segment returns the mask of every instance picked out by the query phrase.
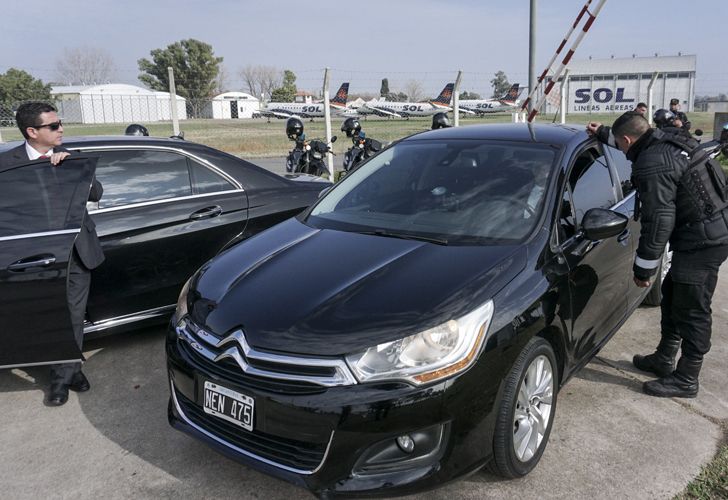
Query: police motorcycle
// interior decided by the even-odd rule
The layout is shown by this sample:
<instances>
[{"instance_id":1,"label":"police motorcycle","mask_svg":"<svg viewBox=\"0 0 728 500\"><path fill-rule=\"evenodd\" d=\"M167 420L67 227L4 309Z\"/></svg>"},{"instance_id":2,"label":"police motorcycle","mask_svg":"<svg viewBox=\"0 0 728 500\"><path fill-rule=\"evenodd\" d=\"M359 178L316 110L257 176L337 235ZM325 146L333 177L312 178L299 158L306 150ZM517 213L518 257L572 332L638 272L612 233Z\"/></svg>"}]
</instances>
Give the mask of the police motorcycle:
<instances>
[{"instance_id":1,"label":"police motorcycle","mask_svg":"<svg viewBox=\"0 0 728 500\"><path fill-rule=\"evenodd\" d=\"M376 140L366 137L364 132L361 129L361 124L356 118L350 117L345 120L342 124L341 129L352 142L352 146L348 149L344 155L343 164L344 171L348 172L356 167L358 164L372 156L382 149L382 143Z\"/></svg>"},{"instance_id":2,"label":"police motorcycle","mask_svg":"<svg viewBox=\"0 0 728 500\"><path fill-rule=\"evenodd\" d=\"M286 129L286 133L290 141L295 141L295 146L289 153L286 160L286 169L288 172L309 174L317 176L321 176L328 175L328 170L323 159L326 154L332 151L329 145L320 139L306 140L304 132L303 122L299 118L292 117L287 120ZM335 142L337 138L333 135L331 142Z\"/></svg>"}]
</instances>

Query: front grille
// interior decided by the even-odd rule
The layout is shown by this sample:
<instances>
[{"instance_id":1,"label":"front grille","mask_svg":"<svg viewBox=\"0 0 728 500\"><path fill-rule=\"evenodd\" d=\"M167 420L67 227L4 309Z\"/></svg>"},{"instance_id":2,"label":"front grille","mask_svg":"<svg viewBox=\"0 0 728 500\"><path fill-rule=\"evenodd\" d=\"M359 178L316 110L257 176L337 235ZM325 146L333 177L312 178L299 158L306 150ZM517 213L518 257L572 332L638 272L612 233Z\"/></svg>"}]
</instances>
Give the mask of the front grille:
<instances>
[{"instance_id":1,"label":"front grille","mask_svg":"<svg viewBox=\"0 0 728 500\"><path fill-rule=\"evenodd\" d=\"M183 414L183 418L207 432L212 434L226 443L244 450L257 457L268 461L275 465L294 470L294 472L307 473L314 472L322 463L325 458L327 449L329 443L311 443L294 440L263 433L258 431L248 432L233 424L226 421L205 413L203 409L184 396L173 387L175 399Z\"/></svg>"},{"instance_id":2,"label":"front grille","mask_svg":"<svg viewBox=\"0 0 728 500\"><path fill-rule=\"evenodd\" d=\"M197 369L206 374L245 388L283 394L315 394L324 392L326 388L309 382L274 379L269 379L246 374L234 360L224 359L215 362L201 355L185 341L178 340L179 349L187 359Z\"/></svg>"},{"instance_id":3,"label":"front grille","mask_svg":"<svg viewBox=\"0 0 728 500\"><path fill-rule=\"evenodd\" d=\"M237 330L221 338L201 328L185 317L176 327L180 349L192 363L207 373L242 386L279 393L296 394L322 392L328 387L352 385L357 381L342 358L318 358L289 355L260 351L249 345L242 330Z\"/></svg>"}]
</instances>

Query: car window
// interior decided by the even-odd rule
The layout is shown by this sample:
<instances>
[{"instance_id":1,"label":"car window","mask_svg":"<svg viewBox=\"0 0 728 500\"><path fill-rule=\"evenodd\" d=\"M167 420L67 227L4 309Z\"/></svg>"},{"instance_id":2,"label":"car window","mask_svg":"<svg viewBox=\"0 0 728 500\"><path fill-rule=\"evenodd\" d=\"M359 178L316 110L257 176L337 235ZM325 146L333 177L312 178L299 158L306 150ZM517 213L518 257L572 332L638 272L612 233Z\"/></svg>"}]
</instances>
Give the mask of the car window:
<instances>
[{"instance_id":1,"label":"car window","mask_svg":"<svg viewBox=\"0 0 728 500\"><path fill-rule=\"evenodd\" d=\"M619 182L622 192L625 197L635 190L631 182L632 168L632 163L627 159L625 154L617 148L609 147L609 151L619 178Z\"/></svg>"},{"instance_id":2,"label":"car window","mask_svg":"<svg viewBox=\"0 0 728 500\"><path fill-rule=\"evenodd\" d=\"M73 218L80 219L76 213L69 208L72 198L76 198L84 171L76 165L67 160L67 168L57 169L50 167L48 163L17 167L3 170L0 175L0 237L12 236L68 229Z\"/></svg>"},{"instance_id":3,"label":"car window","mask_svg":"<svg viewBox=\"0 0 728 500\"><path fill-rule=\"evenodd\" d=\"M235 186L218 174L213 171L209 168L189 159L190 170L193 189L195 194L200 194L211 193L228 190L236 189Z\"/></svg>"},{"instance_id":4,"label":"car window","mask_svg":"<svg viewBox=\"0 0 728 500\"><path fill-rule=\"evenodd\" d=\"M564 191L559 221L560 227L559 233L562 239L571 237L579 226L586 212L592 208L608 208L616 204L616 198L613 181L605 157L597 147L593 146L580 153L575 160L569 174L568 188Z\"/></svg>"},{"instance_id":5,"label":"car window","mask_svg":"<svg viewBox=\"0 0 728 500\"><path fill-rule=\"evenodd\" d=\"M186 156L166 151L144 150L118 150L116 151L102 151L97 165L96 178L103 184L104 192L99 204L99 209L190 195L192 192L188 165Z\"/></svg>"},{"instance_id":6,"label":"car window","mask_svg":"<svg viewBox=\"0 0 728 500\"><path fill-rule=\"evenodd\" d=\"M386 149L343 179L313 209L307 221L314 226L356 232L386 232L401 236L446 239L449 244L509 244L529 236L538 219L544 203L545 193L555 156L556 149L543 145L492 142L475 140L415 141L402 142Z\"/></svg>"}]
</instances>

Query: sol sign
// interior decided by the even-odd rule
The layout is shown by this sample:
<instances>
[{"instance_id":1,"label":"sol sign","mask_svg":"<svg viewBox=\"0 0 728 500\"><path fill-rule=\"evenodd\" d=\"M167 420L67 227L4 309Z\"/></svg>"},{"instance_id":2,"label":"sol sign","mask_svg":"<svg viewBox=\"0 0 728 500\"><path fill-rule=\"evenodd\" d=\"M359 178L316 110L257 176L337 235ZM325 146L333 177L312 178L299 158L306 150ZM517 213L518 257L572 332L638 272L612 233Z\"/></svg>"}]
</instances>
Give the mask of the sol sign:
<instances>
[{"instance_id":1,"label":"sol sign","mask_svg":"<svg viewBox=\"0 0 728 500\"><path fill-rule=\"evenodd\" d=\"M598 88L593 90L589 88L582 88L575 91L573 111L628 111L633 109L635 98L627 98L624 96L625 88L617 88L616 92L609 88Z\"/></svg>"}]
</instances>

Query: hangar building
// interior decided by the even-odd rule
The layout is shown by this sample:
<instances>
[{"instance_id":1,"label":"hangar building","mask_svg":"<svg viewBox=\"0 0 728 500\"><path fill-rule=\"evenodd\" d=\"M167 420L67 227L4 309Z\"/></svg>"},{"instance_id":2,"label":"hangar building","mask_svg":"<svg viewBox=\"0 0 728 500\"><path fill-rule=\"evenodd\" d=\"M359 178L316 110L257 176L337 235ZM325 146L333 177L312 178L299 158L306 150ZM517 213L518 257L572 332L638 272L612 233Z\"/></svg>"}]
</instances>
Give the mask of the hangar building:
<instances>
[{"instance_id":1,"label":"hangar building","mask_svg":"<svg viewBox=\"0 0 728 500\"><path fill-rule=\"evenodd\" d=\"M235 119L252 118L254 112L258 112L260 108L259 100L250 94L241 92L228 92L215 96L211 101L206 104L201 117L217 119Z\"/></svg>"},{"instance_id":2,"label":"hangar building","mask_svg":"<svg viewBox=\"0 0 728 500\"><path fill-rule=\"evenodd\" d=\"M568 81L564 87L567 97L567 113L620 113L633 109L638 102L647 102L647 92L650 81L654 73L659 73L653 88L653 109L668 108L671 98L679 98L682 112L692 112L695 93L696 55L670 56L640 57L578 60L572 61L569 65ZM558 109L558 83L546 100L545 113L555 113Z\"/></svg>"},{"instance_id":3,"label":"hangar building","mask_svg":"<svg viewBox=\"0 0 728 500\"><path fill-rule=\"evenodd\" d=\"M55 97L59 114L64 121L70 123L83 123L88 124L150 122L171 120L170 93L154 91L141 87L124 84L107 84L103 85L79 86L53 86L50 93ZM178 119L187 119L186 106L186 100L182 97L176 96Z\"/></svg>"}]
</instances>

